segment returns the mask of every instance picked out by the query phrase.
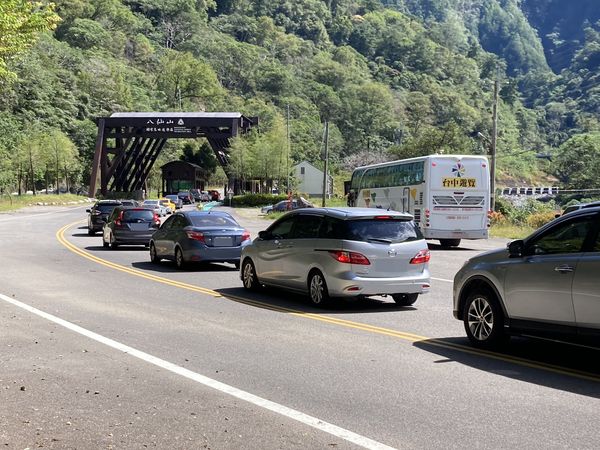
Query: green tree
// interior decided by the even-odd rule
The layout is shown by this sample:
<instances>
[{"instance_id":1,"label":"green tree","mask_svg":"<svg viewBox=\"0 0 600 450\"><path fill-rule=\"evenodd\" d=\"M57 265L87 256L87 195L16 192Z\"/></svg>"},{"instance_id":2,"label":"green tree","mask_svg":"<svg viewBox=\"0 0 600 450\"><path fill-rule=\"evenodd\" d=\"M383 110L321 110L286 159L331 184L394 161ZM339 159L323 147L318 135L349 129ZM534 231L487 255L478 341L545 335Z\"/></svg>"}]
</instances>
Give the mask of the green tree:
<instances>
[{"instance_id":1,"label":"green tree","mask_svg":"<svg viewBox=\"0 0 600 450\"><path fill-rule=\"evenodd\" d=\"M14 78L14 73L10 71L7 65L8 61L18 54L23 52L33 45L39 32L54 29L60 18L55 14L53 4L45 0L34 2L27 0L3 0L0 4L0 78Z\"/></svg>"},{"instance_id":2,"label":"green tree","mask_svg":"<svg viewBox=\"0 0 600 450\"><path fill-rule=\"evenodd\" d=\"M211 109L215 98L221 95L221 89L216 76L210 65L194 57L189 53L182 53L171 50L167 50L161 62L162 68L157 78L157 86L164 94L167 109L184 110L200 110Z\"/></svg>"},{"instance_id":3,"label":"green tree","mask_svg":"<svg viewBox=\"0 0 600 450\"><path fill-rule=\"evenodd\" d=\"M565 187L573 189L594 188L600 188L600 133L594 132L575 136L566 141L559 149L558 153L555 159L555 173Z\"/></svg>"},{"instance_id":4,"label":"green tree","mask_svg":"<svg viewBox=\"0 0 600 450\"><path fill-rule=\"evenodd\" d=\"M180 158L181 160L195 164L201 167L206 173L208 178L209 175L214 174L218 166L218 162L211 147L207 142L203 142L199 147L191 143L186 143L183 148L183 153Z\"/></svg>"},{"instance_id":5,"label":"green tree","mask_svg":"<svg viewBox=\"0 0 600 450\"><path fill-rule=\"evenodd\" d=\"M46 188L48 188L48 180L51 173L53 176L57 195L63 179L65 188L68 192L70 186L70 182L79 171L79 165L78 152L75 145L67 135L58 129L52 129L43 136L43 160L46 166Z\"/></svg>"}]
</instances>

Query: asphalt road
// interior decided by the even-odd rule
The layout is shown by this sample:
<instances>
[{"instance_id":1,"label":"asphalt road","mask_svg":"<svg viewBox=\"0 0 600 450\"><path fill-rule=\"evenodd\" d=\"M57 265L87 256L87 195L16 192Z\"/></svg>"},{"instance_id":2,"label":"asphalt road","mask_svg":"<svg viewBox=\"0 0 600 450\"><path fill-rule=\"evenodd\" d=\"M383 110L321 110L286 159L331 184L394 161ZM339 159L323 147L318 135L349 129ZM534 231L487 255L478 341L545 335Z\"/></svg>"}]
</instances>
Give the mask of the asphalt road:
<instances>
[{"instance_id":1,"label":"asphalt road","mask_svg":"<svg viewBox=\"0 0 600 450\"><path fill-rule=\"evenodd\" d=\"M85 228L85 208L36 208L0 216L0 448L14 449L35 448L327 449L336 448L596 448L600 447L600 374L599 351L514 338L505 353L481 353L468 346L461 323L452 318L451 280L465 258L506 243L500 240L466 242L457 250L444 250L431 243L432 291L420 297L414 307L400 308L387 299L334 304L326 310L314 309L303 297L273 290L246 294L232 265L209 265L178 272L171 263L150 264L146 248L103 249L100 235L88 237ZM254 236L270 222L233 210Z\"/></svg>"}]
</instances>

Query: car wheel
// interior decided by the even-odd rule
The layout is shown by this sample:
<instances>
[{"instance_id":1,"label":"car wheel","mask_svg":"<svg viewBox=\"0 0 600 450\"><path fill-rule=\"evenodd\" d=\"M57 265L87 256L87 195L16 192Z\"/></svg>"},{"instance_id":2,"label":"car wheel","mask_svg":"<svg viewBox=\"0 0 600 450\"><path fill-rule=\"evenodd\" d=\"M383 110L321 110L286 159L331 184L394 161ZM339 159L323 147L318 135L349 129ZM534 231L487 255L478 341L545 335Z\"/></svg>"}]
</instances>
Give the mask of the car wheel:
<instances>
[{"instance_id":1,"label":"car wheel","mask_svg":"<svg viewBox=\"0 0 600 450\"><path fill-rule=\"evenodd\" d=\"M467 299L464 309L464 313L463 320L466 333L470 341L475 347L484 348L494 348L505 342L507 337L504 333L503 329L504 321L504 315L496 297L487 290L472 292Z\"/></svg>"},{"instance_id":2,"label":"car wheel","mask_svg":"<svg viewBox=\"0 0 600 450\"><path fill-rule=\"evenodd\" d=\"M245 259L242 268L242 279L244 288L250 290L258 290L260 287L260 283L258 280L253 262L249 259Z\"/></svg>"},{"instance_id":3,"label":"car wheel","mask_svg":"<svg viewBox=\"0 0 600 450\"><path fill-rule=\"evenodd\" d=\"M182 250L178 247L175 250L175 264L177 268L178 269L182 269L184 268L186 264L184 259Z\"/></svg>"},{"instance_id":4,"label":"car wheel","mask_svg":"<svg viewBox=\"0 0 600 450\"><path fill-rule=\"evenodd\" d=\"M152 263L160 263L161 259L157 254L156 249L154 243L150 243L149 254L150 252L150 259Z\"/></svg>"},{"instance_id":5,"label":"car wheel","mask_svg":"<svg viewBox=\"0 0 600 450\"><path fill-rule=\"evenodd\" d=\"M110 237L110 247L113 249L117 249L119 245L116 241L113 234L111 234Z\"/></svg>"},{"instance_id":6,"label":"car wheel","mask_svg":"<svg viewBox=\"0 0 600 450\"><path fill-rule=\"evenodd\" d=\"M414 293L410 294L393 294L392 297L395 303L401 306L409 306L413 305L416 301L418 297L418 293Z\"/></svg>"},{"instance_id":7,"label":"car wheel","mask_svg":"<svg viewBox=\"0 0 600 450\"><path fill-rule=\"evenodd\" d=\"M461 239L439 239L440 243L443 248L456 247L458 247L460 245Z\"/></svg>"},{"instance_id":8,"label":"car wheel","mask_svg":"<svg viewBox=\"0 0 600 450\"><path fill-rule=\"evenodd\" d=\"M88 236L93 236L95 235L95 231L92 229L88 228Z\"/></svg>"},{"instance_id":9,"label":"car wheel","mask_svg":"<svg viewBox=\"0 0 600 450\"><path fill-rule=\"evenodd\" d=\"M311 272L308 279L309 297L312 303L317 306L322 306L326 304L329 300L329 296L325 279L320 271L314 270L316 271Z\"/></svg>"}]
</instances>

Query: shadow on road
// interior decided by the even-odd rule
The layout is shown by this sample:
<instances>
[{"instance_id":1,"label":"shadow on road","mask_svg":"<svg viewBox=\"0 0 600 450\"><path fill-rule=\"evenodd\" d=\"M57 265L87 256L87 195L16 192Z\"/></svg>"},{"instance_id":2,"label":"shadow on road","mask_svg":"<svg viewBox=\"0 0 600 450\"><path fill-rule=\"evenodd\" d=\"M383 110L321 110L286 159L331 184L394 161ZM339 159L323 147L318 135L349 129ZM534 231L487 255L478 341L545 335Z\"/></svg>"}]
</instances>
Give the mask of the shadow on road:
<instances>
[{"instance_id":1,"label":"shadow on road","mask_svg":"<svg viewBox=\"0 0 600 450\"><path fill-rule=\"evenodd\" d=\"M114 252L125 251L131 251L140 252L140 251L148 253L148 248L141 245L129 245L125 244L121 245L114 249L109 247L104 247L100 241L100 245L94 246L90 246L84 247L85 250L97 252L98 251Z\"/></svg>"},{"instance_id":2,"label":"shadow on road","mask_svg":"<svg viewBox=\"0 0 600 450\"><path fill-rule=\"evenodd\" d=\"M387 301L376 298L361 298L353 300L333 299L325 306L321 308L312 305L306 295L298 294L287 291L274 288L263 288L259 291L254 292L250 292L242 287L238 288L224 288L214 290L225 297L236 301L240 301L259 308L279 308L290 309L296 312L302 312L316 314L343 314L366 313L376 313L396 311L403 311L407 312L416 311L415 307L403 307L398 305L392 301Z\"/></svg>"},{"instance_id":3,"label":"shadow on road","mask_svg":"<svg viewBox=\"0 0 600 450\"><path fill-rule=\"evenodd\" d=\"M133 262L131 265L137 269L144 270L149 272L170 273L218 272L236 272L239 270L233 264L219 263L197 263L187 264L184 269L177 269L173 261L164 260L159 263L151 263L148 256L148 261L141 261Z\"/></svg>"},{"instance_id":4,"label":"shadow on road","mask_svg":"<svg viewBox=\"0 0 600 450\"><path fill-rule=\"evenodd\" d=\"M433 243L429 241L427 243L429 250L434 251L451 251L455 252L466 251L483 251L480 249L469 248L463 245L461 245L457 247L449 247L451 248L441 246L440 244Z\"/></svg>"},{"instance_id":5,"label":"shadow on road","mask_svg":"<svg viewBox=\"0 0 600 450\"><path fill-rule=\"evenodd\" d=\"M424 340L413 343L416 348L444 357L434 363L443 363L456 362L476 369L517 380L596 398L600 398L600 350L532 339L514 338L500 351L492 352L481 352L473 348L466 338L438 338Z\"/></svg>"}]
</instances>

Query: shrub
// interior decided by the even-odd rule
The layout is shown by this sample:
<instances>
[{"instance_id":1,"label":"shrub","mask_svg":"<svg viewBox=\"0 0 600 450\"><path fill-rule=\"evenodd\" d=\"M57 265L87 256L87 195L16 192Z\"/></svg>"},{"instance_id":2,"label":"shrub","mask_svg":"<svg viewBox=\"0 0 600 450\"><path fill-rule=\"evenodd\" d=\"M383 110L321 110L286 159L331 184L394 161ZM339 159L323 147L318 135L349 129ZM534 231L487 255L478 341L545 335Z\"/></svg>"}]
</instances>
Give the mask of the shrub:
<instances>
[{"instance_id":1,"label":"shrub","mask_svg":"<svg viewBox=\"0 0 600 450\"><path fill-rule=\"evenodd\" d=\"M489 216L491 225L495 225L504 224L508 222L507 218L502 212L498 211L495 211L489 214L491 215Z\"/></svg>"},{"instance_id":2,"label":"shrub","mask_svg":"<svg viewBox=\"0 0 600 450\"><path fill-rule=\"evenodd\" d=\"M504 216L505 217L510 217L513 212L515 208L509 201L501 197L497 196L495 200L495 205L494 212L498 212Z\"/></svg>"},{"instance_id":3,"label":"shrub","mask_svg":"<svg viewBox=\"0 0 600 450\"><path fill-rule=\"evenodd\" d=\"M555 218L555 211L546 211L534 213L529 216L526 221L527 225L535 229L539 228L547 223L551 221Z\"/></svg>"},{"instance_id":4,"label":"shrub","mask_svg":"<svg viewBox=\"0 0 600 450\"><path fill-rule=\"evenodd\" d=\"M231 207L255 207L268 205L276 203L283 200L287 200L287 195L259 194L246 194L244 195L232 196Z\"/></svg>"}]
</instances>

